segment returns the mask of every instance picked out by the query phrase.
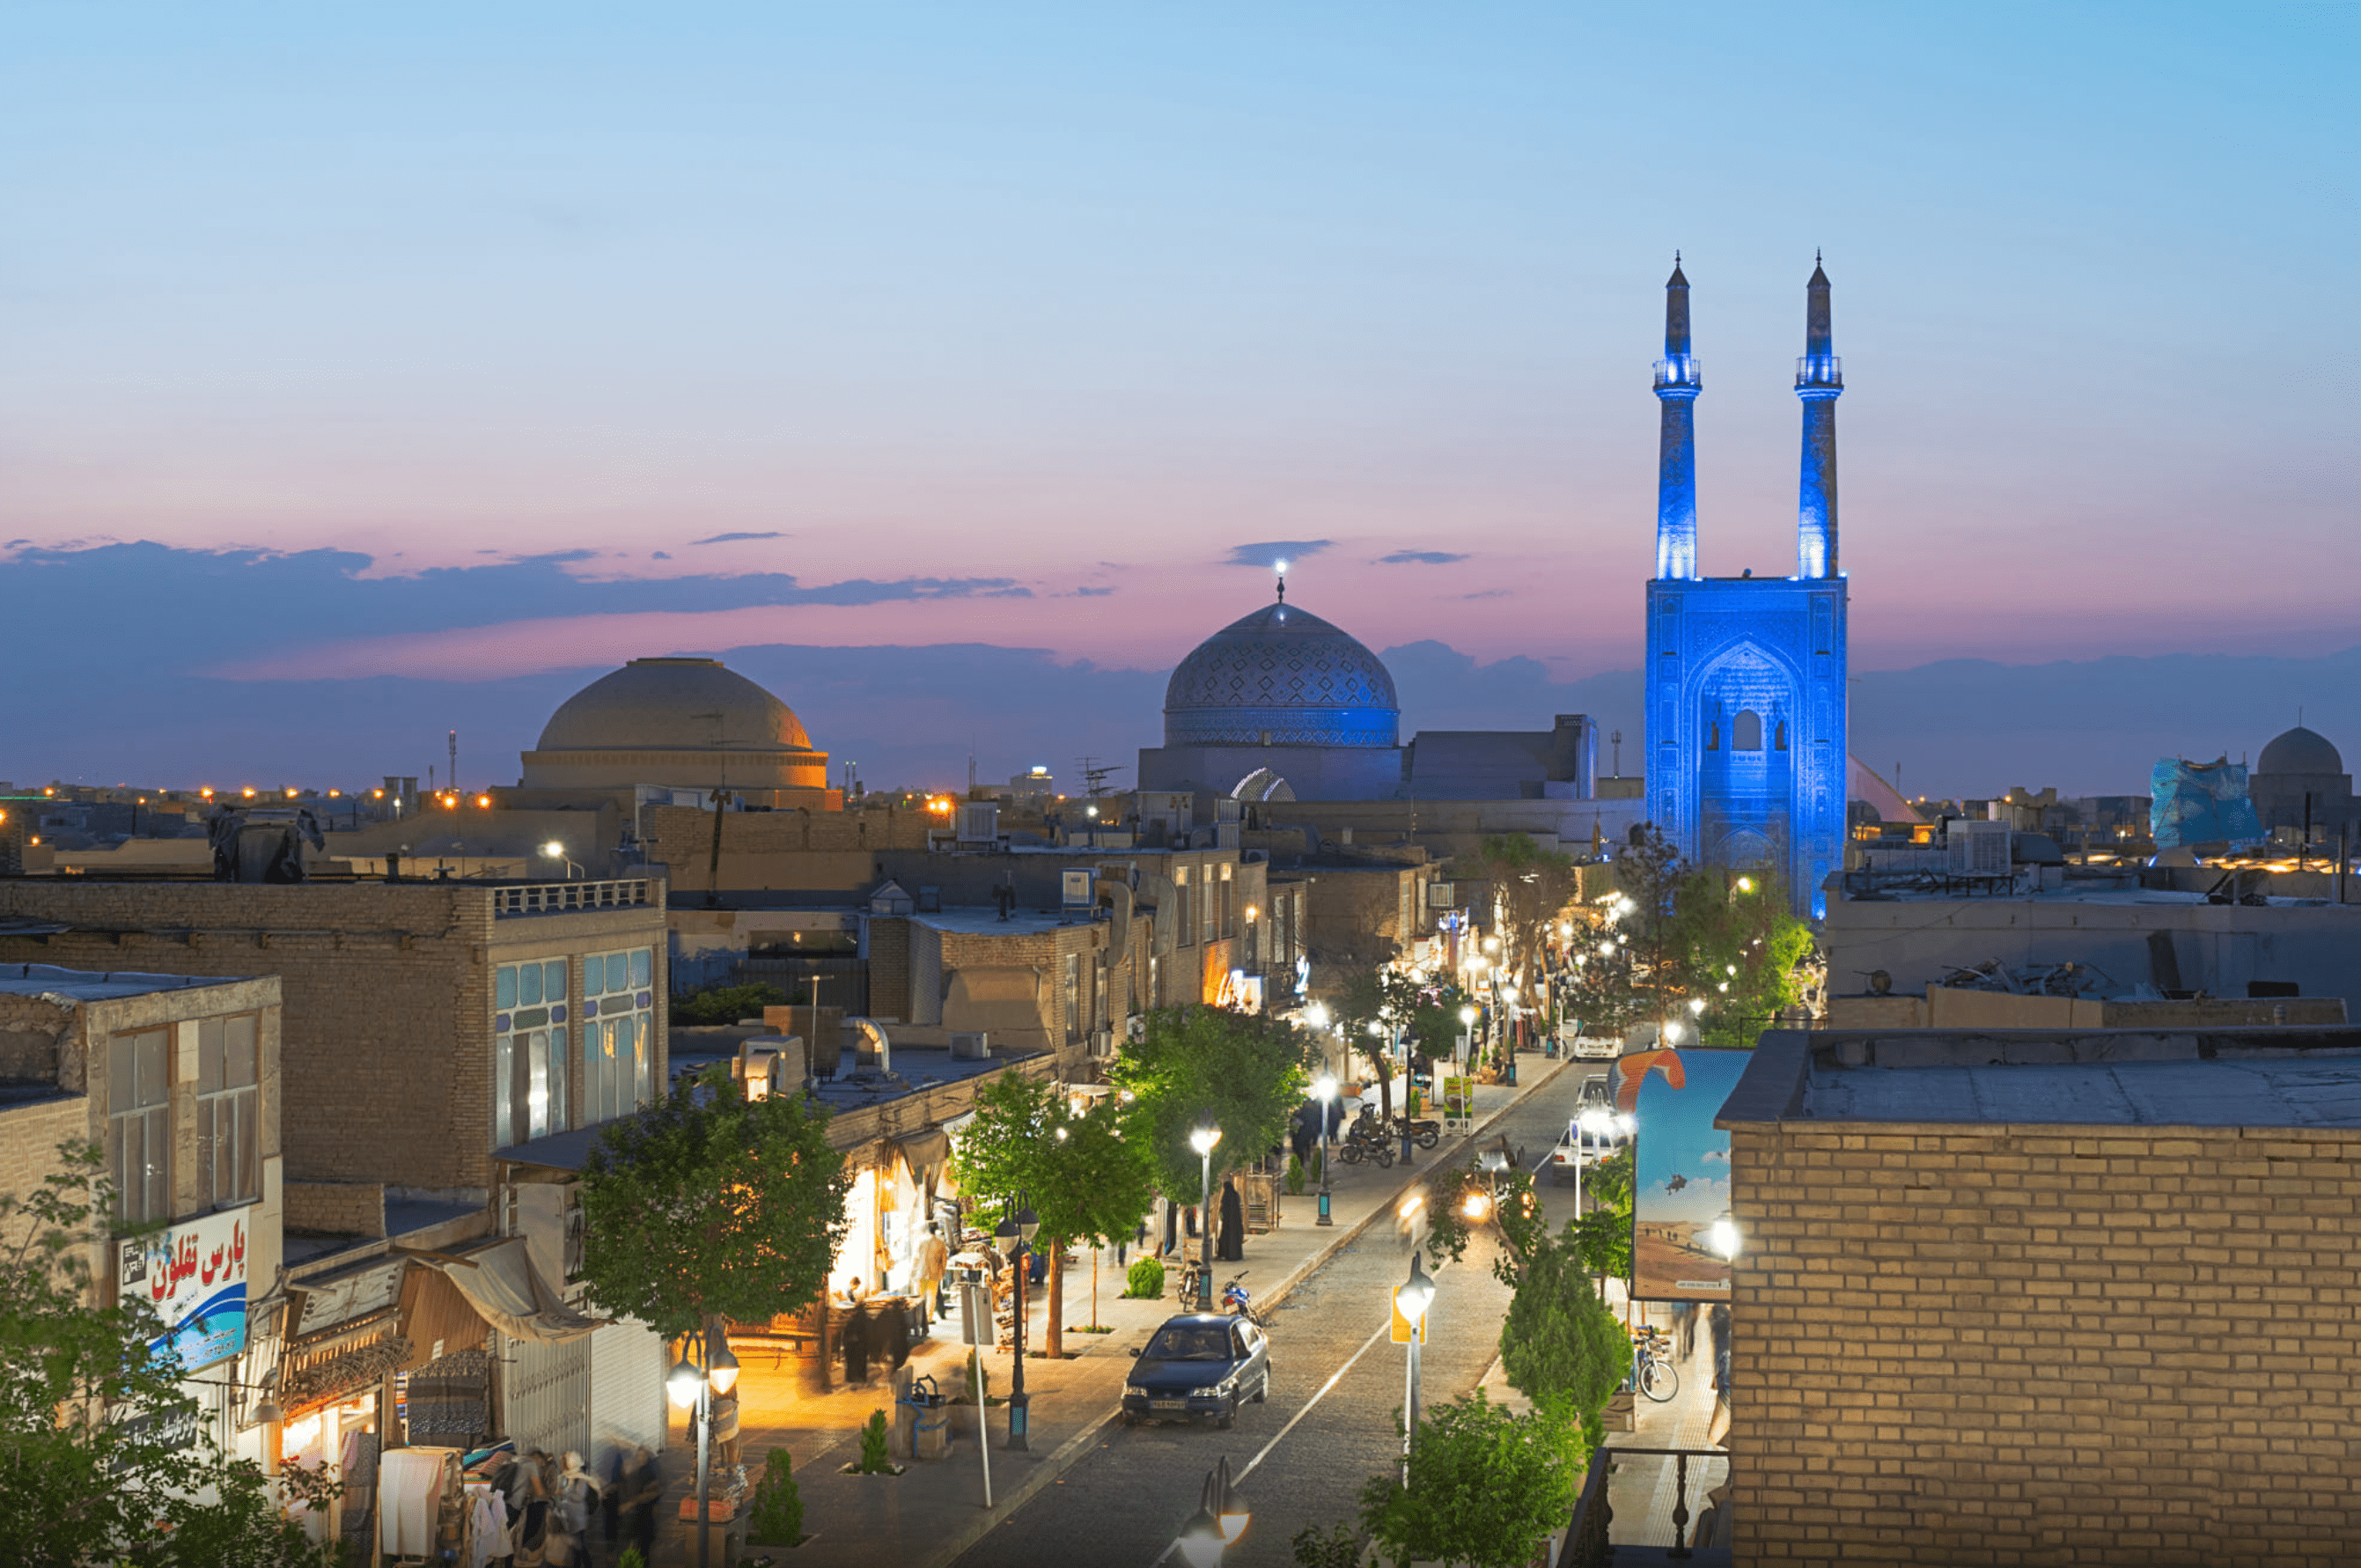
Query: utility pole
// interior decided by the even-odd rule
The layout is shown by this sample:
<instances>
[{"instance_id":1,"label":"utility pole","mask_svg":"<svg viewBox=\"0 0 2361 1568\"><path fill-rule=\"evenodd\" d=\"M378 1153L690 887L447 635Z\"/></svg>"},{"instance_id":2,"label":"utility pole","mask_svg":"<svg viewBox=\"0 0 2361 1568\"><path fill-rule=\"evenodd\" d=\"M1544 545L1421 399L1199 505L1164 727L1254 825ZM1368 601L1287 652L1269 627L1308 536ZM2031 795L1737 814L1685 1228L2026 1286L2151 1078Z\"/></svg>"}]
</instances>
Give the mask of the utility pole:
<instances>
[{"instance_id":1,"label":"utility pole","mask_svg":"<svg viewBox=\"0 0 2361 1568\"><path fill-rule=\"evenodd\" d=\"M450 730L448 736L449 773L448 776L450 786L455 792L458 789L456 760L457 752L457 736L456 729Z\"/></svg>"}]
</instances>

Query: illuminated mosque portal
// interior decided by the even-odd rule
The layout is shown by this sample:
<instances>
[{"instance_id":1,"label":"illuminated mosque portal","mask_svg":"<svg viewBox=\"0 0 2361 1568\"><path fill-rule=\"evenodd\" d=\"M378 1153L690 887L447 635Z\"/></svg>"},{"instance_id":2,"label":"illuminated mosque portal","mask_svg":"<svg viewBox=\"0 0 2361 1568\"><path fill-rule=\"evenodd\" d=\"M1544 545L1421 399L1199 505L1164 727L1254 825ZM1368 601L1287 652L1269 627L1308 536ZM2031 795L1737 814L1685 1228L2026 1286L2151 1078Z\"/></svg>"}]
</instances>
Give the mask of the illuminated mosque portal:
<instances>
[{"instance_id":1,"label":"illuminated mosque portal","mask_svg":"<svg viewBox=\"0 0 2361 1568\"><path fill-rule=\"evenodd\" d=\"M1654 369L1661 420L1657 567L1647 591L1647 795L1651 815L1687 858L1707 864L1773 870L1786 880L1798 914L1824 914L1823 881L1840 865L1847 795L1846 586L1839 568L1835 403L1842 389L1840 361L1832 350L1829 281L1817 264L1807 286L1806 343L1795 386L1804 406L1797 563L1792 578L1698 576L1694 407L1702 387L1699 362L1691 350L1689 286L1676 261L1667 290L1665 354Z\"/></svg>"}]
</instances>

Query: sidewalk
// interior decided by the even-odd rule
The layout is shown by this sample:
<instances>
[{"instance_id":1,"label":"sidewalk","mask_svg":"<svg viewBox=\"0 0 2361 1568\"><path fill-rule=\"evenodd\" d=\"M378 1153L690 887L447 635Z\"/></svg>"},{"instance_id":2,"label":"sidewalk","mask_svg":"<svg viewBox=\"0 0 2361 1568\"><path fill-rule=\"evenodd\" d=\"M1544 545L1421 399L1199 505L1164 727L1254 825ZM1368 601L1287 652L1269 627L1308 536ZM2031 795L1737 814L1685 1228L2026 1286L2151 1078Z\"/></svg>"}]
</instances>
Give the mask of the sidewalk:
<instances>
[{"instance_id":1,"label":"sidewalk","mask_svg":"<svg viewBox=\"0 0 2361 1568\"><path fill-rule=\"evenodd\" d=\"M1030 1452L1005 1449L1005 1406L992 1408L990 1464L994 1508L983 1508L982 1468L973 1439L958 1436L945 1460L914 1464L899 1477L846 1475L838 1468L859 1456L858 1430L874 1409L893 1414L889 1379L816 1397L747 1390L741 1409L741 1445L749 1476L760 1477L768 1450L784 1444L791 1453L812 1539L800 1550L749 1549L749 1555L815 1568L943 1568L1084 1455L1115 1416L1134 1347L1180 1307L1171 1280L1159 1300L1124 1300L1111 1252L1100 1269L1098 1321L1115 1329L1107 1334L1075 1333L1072 1326L1092 1321L1087 1252L1066 1277L1066 1361L1027 1359ZM1217 1281L1240 1271L1258 1307L1274 1305L1331 1255L1373 1223L1390 1223L1398 1198L1435 1168L1456 1161L1502 1112L1553 1080L1568 1062L1521 1052L1517 1086L1477 1086L1475 1134L1419 1152L1412 1167L1336 1166L1332 1190L1332 1226L1318 1226L1315 1192L1285 1199L1277 1229L1246 1238L1244 1262L1224 1267ZM662 1467L669 1487L660 1518L656 1568L696 1563L696 1528L676 1522L680 1502L694 1487L695 1443L676 1415ZM910 1366L952 1394L963 1389L967 1353L954 1318L911 1354ZM1008 1393L1011 1356L1002 1349L984 1354L991 1394ZM1046 1288L1028 1289L1027 1349L1042 1343ZM719 1526L712 1530L711 1564L728 1565Z\"/></svg>"}]
</instances>

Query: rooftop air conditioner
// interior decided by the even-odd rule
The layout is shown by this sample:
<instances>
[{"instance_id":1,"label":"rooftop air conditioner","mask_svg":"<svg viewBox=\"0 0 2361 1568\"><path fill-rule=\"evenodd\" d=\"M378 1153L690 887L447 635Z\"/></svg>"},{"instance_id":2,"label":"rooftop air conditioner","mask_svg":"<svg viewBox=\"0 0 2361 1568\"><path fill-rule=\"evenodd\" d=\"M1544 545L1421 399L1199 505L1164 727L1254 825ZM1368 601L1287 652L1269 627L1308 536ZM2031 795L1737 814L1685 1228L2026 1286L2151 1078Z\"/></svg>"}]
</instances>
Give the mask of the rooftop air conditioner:
<instances>
[{"instance_id":1,"label":"rooftop air conditioner","mask_svg":"<svg viewBox=\"0 0 2361 1568\"><path fill-rule=\"evenodd\" d=\"M1111 1029L1104 1029L1093 1032L1089 1038L1089 1057L1095 1058L1106 1058L1115 1056L1115 1035Z\"/></svg>"},{"instance_id":2,"label":"rooftop air conditioner","mask_svg":"<svg viewBox=\"0 0 2361 1568\"><path fill-rule=\"evenodd\" d=\"M989 1059L991 1055L988 1040L988 1031L952 1031L950 1036L950 1054L952 1059L975 1060Z\"/></svg>"},{"instance_id":3,"label":"rooftop air conditioner","mask_svg":"<svg viewBox=\"0 0 2361 1568\"><path fill-rule=\"evenodd\" d=\"M957 813L958 837L961 844L990 844L997 841L999 835L998 822L999 806L997 802L962 803Z\"/></svg>"},{"instance_id":4,"label":"rooftop air conditioner","mask_svg":"<svg viewBox=\"0 0 2361 1568\"><path fill-rule=\"evenodd\" d=\"M2012 825L2004 821L1976 821L1953 819L1949 825L1947 838L1947 870L1949 875L1969 877L2006 877L2012 874Z\"/></svg>"}]
</instances>

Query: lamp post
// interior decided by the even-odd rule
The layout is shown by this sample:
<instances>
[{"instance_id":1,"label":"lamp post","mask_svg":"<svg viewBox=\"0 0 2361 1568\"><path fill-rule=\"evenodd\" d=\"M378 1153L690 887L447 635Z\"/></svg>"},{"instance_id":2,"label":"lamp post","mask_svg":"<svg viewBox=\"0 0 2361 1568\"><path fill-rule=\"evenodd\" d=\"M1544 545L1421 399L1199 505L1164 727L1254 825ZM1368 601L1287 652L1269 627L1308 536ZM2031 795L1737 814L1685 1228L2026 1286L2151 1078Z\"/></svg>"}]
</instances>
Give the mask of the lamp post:
<instances>
[{"instance_id":1,"label":"lamp post","mask_svg":"<svg viewBox=\"0 0 2361 1568\"><path fill-rule=\"evenodd\" d=\"M541 852L545 857L559 860L566 868L568 881L581 874L581 868L567 856L566 847L561 841L552 840L541 846Z\"/></svg>"},{"instance_id":2,"label":"lamp post","mask_svg":"<svg viewBox=\"0 0 2361 1568\"><path fill-rule=\"evenodd\" d=\"M1027 1249L1038 1228L1038 1217L1032 1209L1019 1207L994 1230L1015 1271L1015 1309L1011 1390L1008 1404L1008 1433L1005 1446L1012 1451L1024 1452L1029 1449L1029 1397L1025 1389L1024 1368L1027 1296Z\"/></svg>"},{"instance_id":3,"label":"lamp post","mask_svg":"<svg viewBox=\"0 0 2361 1568\"><path fill-rule=\"evenodd\" d=\"M1324 1226L1333 1224L1329 1175L1330 1156L1328 1132L1330 1109L1337 1095L1338 1084L1332 1074L1324 1073L1312 1085L1312 1093L1320 1105L1321 1131L1320 1149L1321 1177L1316 1223Z\"/></svg>"},{"instance_id":4,"label":"lamp post","mask_svg":"<svg viewBox=\"0 0 2361 1568\"><path fill-rule=\"evenodd\" d=\"M1227 1547L1242 1536L1251 1520L1251 1513L1235 1493L1228 1461L1224 1455L1207 1477L1201 1494L1200 1508L1183 1529L1177 1544L1185 1561L1196 1568L1213 1568L1220 1563Z\"/></svg>"},{"instance_id":5,"label":"lamp post","mask_svg":"<svg viewBox=\"0 0 2361 1568\"><path fill-rule=\"evenodd\" d=\"M737 1380L739 1365L723 1335L717 1349L712 1323L709 1319L702 1324L693 1343L703 1366L692 1364L688 1354L691 1344L684 1344L682 1356L665 1378L668 1396L675 1406L692 1412L697 1432L697 1563L702 1568L709 1563L709 1519L711 1398L716 1393L728 1393Z\"/></svg>"},{"instance_id":6,"label":"lamp post","mask_svg":"<svg viewBox=\"0 0 2361 1568\"><path fill-rule=\"evenodd\" d=\"M1189 1136L1191 1148L1200 1154L1202 1172L1200 1212L1201 1233L1201 1275L1198 1286L1197 1310L1209 1314L1213 1310L1212 1271L1213 1226L1210 1195L1210 1157L1222 1136L1220 1129L1209 1119L1199 1125Z\"/></svg>"},{"instance_id":7,"label":"lamp post","mask_svg":"<svg viewBox=\"0 0 2361 1568\"><path fill-rule=\"evenodd\" d=\"M1406 1393L1401 1480L1405 1489L1409 1486L1411 1460L1419 1409L1420 1344L1424 1333L1423 1320L1433 1295L1433 1282L1422 1270L1421 1253L1413 1246L1410 1278L1393 1291L1396 1310L1410 1326L1407 1346Z\"/></svg>"}]
</instances>

